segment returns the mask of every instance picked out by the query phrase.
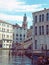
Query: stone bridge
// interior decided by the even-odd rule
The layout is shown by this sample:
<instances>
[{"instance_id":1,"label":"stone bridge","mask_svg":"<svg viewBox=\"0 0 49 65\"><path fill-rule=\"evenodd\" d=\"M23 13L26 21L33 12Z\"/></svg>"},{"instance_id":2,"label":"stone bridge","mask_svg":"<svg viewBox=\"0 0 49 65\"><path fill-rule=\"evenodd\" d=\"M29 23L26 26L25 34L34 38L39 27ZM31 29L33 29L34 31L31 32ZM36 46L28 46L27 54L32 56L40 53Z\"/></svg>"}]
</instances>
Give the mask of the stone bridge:
<instances>
[{"instance_id":1,"label":"stone bridge","mask_svg":"<svg viewBox=\"0 0 49 65\"><path fill-rule=\"evenodd\" d=\"M22 42L17 44L17 42L14 47L15 47L15 50L14 51L19 54L20 53L25 53L27 50L28 53L32 51L32 46L33 48L32 43L32 38L30 38L32 37L28 38Z\"/></svg>"}]
</instances>

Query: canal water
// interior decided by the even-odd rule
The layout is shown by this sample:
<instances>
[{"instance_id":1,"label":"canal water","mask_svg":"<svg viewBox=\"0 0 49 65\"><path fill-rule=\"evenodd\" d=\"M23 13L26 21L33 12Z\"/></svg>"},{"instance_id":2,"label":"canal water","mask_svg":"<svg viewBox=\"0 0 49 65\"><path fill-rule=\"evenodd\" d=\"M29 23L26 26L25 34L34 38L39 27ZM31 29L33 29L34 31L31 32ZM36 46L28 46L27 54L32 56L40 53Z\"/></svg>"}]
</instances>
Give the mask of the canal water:
<instances>
[{"instance_id":1,"label":"canal water","mask_svg":"<svg viewBox=\"0 0 49 65\"><path fill-rule=\"evenodd\" d=\"M9 51L7 50L0 50L0 65L32 65L32 60L27 57L28 56L22 56L24 57L20 56L14 56L10 55L9 57Z\"/></svg>"}]
</instances>

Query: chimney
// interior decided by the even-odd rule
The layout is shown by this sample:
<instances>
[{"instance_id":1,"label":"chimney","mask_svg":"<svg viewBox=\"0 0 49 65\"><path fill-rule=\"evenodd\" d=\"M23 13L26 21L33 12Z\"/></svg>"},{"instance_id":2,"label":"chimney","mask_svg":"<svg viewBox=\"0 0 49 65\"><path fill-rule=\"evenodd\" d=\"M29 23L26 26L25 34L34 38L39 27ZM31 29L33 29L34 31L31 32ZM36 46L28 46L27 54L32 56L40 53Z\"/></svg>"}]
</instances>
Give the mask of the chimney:
<instances>
[{"instance_id":1,"label":"chimney","mask_svg":"<svg viewBox=\"0 0 49 65\"><path fill-rule=\"evenodd\" d=\"M46 8L43 9L46 10Z\"/></svg>"}]
</instances>

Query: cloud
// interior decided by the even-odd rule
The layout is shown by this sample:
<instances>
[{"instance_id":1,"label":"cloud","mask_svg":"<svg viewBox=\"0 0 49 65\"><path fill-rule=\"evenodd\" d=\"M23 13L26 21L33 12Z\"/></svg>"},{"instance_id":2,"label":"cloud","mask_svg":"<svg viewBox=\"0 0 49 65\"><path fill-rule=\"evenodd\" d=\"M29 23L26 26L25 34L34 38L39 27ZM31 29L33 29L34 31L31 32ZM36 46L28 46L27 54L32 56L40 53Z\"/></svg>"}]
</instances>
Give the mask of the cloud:
<instances>
[{"instance_id":1,"label":"cloud","mask_svg":"<svg viewBox=\"0 0 49 65\"><path fill-rule=\"evenodd\" d=\"M19 7L18 6L18 5L22 5L26 3L24 2L19 2L15 0L0 0L0 9L2 9L13 10Z\"/></svg>"},{"instance_id":2,"label":"cloud","mask_svg":"<svg viewBox=\"0 0 49 65\"><path fill-rule=\"evenodd\" d=\"M21 15L12 15L14 16L5 14L0 13L0 19L3 20L8 21L6 20L13 21L22 22L23 20L23 16ZM27 18L27 22L30 21L32 21L31 17L28 16Z\"/></svg>"},{"instance_id":3,"label":"cloud","mask_svg":"<svg viewBox=\"0 0 49 65\"><path fill-rule=\"evenodd\" d=\"M14 0L0 0L0 9L11 11L15 10L17 12L33 12L34 11L43 9L42 6L47 4L40 4L28 5L27 4L25 1L22 2Z\"/></svg>"},{"instance_id":4,"label":"cloud","mask_svg":"<svg viewBox=\"0 0 49 65\"><path fill-rule=\"evenodd\" d=\"M20 6L22 5L18 6L18 9L16 9L16 12L33 12L38 10L42 10L44 8L40 8L42 7L42 4L36 4L32 5L26 5Z\"/></svg>"},{"instance_id":5,"label":"cloud","mask_svg":"<svg viewBox=\"0 0 49 65\"><path fill-rule=\"evenodd\" d=\"M8 15L0 13L0 19L5 20L13 20L22 21L23 20L23 16L20 16L16 15L18 16L13 15L12 17L12 15Z\"/></svg>"},{"instance_id":6,"label":"cloud","mask_svg":"<svg viewBox=\"0 0 49 65\"><path fill-rule=\"evenodd\" d=\"M17 23L21 26L22 26L23 18L23 16L20 16L16 15L18 16L13 15L15 16L9 15L8 15L0 13L0 20L2 20L10 23L13 24ZM32 24L31 20L32 21L31 17L28 16L27 18L28 26L28 27Z\"/></svg>"},{"instance_id":7,"label":"cloud","mask_svg":"<svg viewBox=\"0 0 49 65\"><path fill-rule=\"evenodd\" d=\"M21 15L9 15L7 14L11 12L14 13L14 12L18 13L27 12L25 13L38 11L43 9L42 6L47 4L37 4L31 5L27 4L24 0L23 3L21 0L21 2L17 0L0 0L0 10L1 10L0 14L0 18L1 20L5 20L6 21L7 20L12 21L16 21L20 22L23 21L23 16ZM32 18L28 16L27 17L27 21L30 21L28 22L32 21Z\"/></svg>"}]
</instances>

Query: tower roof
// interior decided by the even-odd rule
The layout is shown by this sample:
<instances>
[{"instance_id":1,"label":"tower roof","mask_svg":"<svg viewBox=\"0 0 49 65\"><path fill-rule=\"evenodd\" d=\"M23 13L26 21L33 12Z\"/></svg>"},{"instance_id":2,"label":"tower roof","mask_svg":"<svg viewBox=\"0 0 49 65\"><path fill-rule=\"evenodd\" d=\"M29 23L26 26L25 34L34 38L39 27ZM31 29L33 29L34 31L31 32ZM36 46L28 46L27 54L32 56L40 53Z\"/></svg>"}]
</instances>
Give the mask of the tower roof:
<instances>
[{"instance_id":1,"label":"tower roof","mask_svg":"<svg viewBox=\"0 0 49 65\"><path fill-rule=\"evenodd\" d=\"M23 28L27 28L27 17L25 12L23 19L23 23L22 26Z\"/></svg>"},{"instance_id":2,"label":"tower roof","mask_svg":"<svg viewBox=\"0 0 49 65\"><path fill-rule=\"evenodd\" d=\"M25 12L24 17L26 17L26 13Z\"/></svg>"},{"instance_id":3,"label":"tower roof","mask_svg":"<svg viewBox=\"0 0 49 65\"><path fill-rule=\"evenodd\" d=\"M23 21L27 22L25 21L27 21L27 17L25 12L23 19Z\"/></svg>"}]
</instances>

